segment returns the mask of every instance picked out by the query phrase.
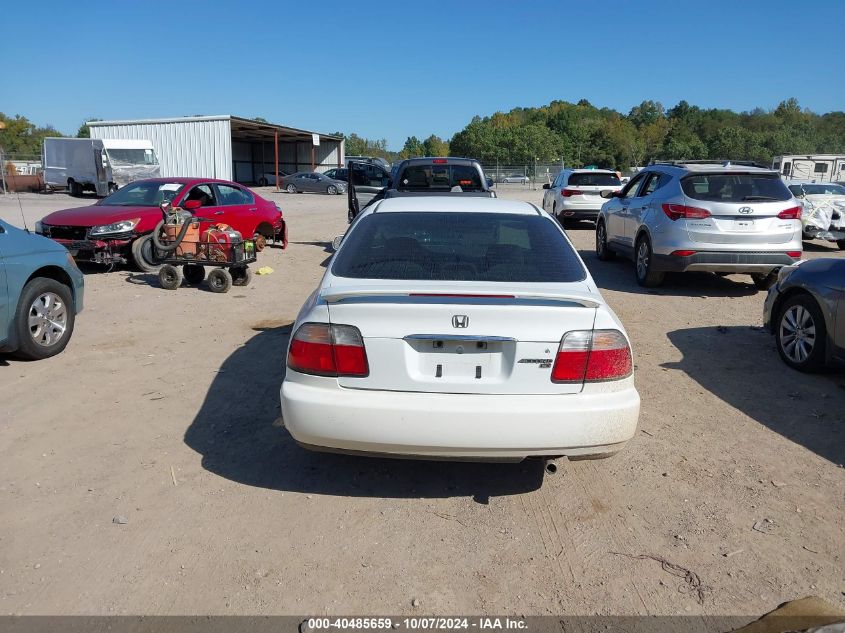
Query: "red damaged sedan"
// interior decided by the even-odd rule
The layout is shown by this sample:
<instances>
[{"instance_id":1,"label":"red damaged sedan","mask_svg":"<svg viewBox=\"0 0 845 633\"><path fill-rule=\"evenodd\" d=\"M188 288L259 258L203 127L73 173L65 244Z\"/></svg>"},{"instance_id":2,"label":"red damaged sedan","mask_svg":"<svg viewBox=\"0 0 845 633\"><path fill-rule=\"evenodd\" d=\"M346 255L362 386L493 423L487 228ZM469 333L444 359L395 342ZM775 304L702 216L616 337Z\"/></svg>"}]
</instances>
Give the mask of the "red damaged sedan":
<instances>
[{"instance_id":1,"label":"red damaged sedan","mask_svg":"<svg viewBox=\"0 0 845 633\"><path fill-rule=\"evenodd\" d=\"M36 232L64 245L76 260L105 264L134 263L141 271L150 272L157 268L151 262L151 233L162 218L160 203L170 201L174 207L185 207L189 201L196 201L188 205L196 216L212 219L215 223L225 224L240 232L244 238L255 237L257 250L262 250L269 239L280 243L284 249L287 245L287 228L281 209L274 203L263 198L239 184L222 180L194 178L160 178L132 182L91 206L66 209L49 214L36 224Z\"/></svg>"}]
</instances>

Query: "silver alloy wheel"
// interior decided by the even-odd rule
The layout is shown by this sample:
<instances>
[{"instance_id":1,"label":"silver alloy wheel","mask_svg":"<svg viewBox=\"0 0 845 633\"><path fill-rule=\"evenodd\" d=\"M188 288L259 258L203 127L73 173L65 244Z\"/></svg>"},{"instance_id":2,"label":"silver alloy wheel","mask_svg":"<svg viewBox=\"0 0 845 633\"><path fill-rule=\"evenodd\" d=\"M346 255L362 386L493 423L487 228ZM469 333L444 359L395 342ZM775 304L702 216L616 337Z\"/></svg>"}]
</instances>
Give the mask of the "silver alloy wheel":
<instances>
[{"instance_id":1,"label":"silver alloy wheel","mask_svg":"<svg viewBox=\"0 0 845 633\"><path fill-rule=\"evenodd\" d=\"M44 292L34 300L29 309L28 322L30 334L35 342L42 347L49 347L57 343L64 335L67 328L68 316L66 307L61 297L52 292Z\"/></svg>"},{"instance_id":2,"label":"silver alloy wheel","mask_svg":"<svg viewBox=\"0 0 845 633\"><path fill-rule=\"evenodd\" d=\"M336 195L337 193L337 188L333 185L329 185L327 189L327 193L331 195Z\"/></svg>"},{"instance_id":3,"label":"silver alloy wheel","mask_svg":"<svg viewBox=\"0 0 845 633\"><path fill-rule=\"evenodd\" d=\"M780 343L784 353L792 362L799 364L804 363L813 351L816 341L816 327L811 313L803 305L793 305L785 311L781 319L779 330Z\"/></svg>"},{"instance_id":4,"label":"silver alloy wheel","mask_svg":"<svg viewBox=\"0 0 845 633\"><path fill-rule=\"evenodd\" d=\"M286 188L287 192L293 194L291 193L296 193L296 189L295 185L291 184L289 184Z\"/></svg>"},{"instance_id":5,"label":"silver alloy wheel","mask_svg":"<svg viewBox=\"0 0 845 633\"><path fill-rule=\"evenodd\" d=\"M647 242L643 239L637 251L637 260L636 265L637 269L637 273L641 279L645 279L648 272L648 269L650 257L649 247Z\"/></svg>"}]
</instances>

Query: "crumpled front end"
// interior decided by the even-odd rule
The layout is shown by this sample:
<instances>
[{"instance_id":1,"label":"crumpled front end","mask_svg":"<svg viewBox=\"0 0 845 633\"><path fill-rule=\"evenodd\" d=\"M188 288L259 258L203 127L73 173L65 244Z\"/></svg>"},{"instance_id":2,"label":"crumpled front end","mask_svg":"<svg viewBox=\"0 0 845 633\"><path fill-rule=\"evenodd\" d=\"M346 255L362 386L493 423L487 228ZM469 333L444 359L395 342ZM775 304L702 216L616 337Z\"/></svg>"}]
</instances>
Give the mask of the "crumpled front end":
<instances>
[{"instance_id":1,"label":"crumpled front end","mask_svg":"<svg viewBox=\"0 0 845 633\"><path fill-rule=\"evenodd\" d=\"M802 202L802 225L803 233L806 238L833 241L845 239L845 199L841 196L815 196L806 198Z\"/></svg>"}]
</instances>

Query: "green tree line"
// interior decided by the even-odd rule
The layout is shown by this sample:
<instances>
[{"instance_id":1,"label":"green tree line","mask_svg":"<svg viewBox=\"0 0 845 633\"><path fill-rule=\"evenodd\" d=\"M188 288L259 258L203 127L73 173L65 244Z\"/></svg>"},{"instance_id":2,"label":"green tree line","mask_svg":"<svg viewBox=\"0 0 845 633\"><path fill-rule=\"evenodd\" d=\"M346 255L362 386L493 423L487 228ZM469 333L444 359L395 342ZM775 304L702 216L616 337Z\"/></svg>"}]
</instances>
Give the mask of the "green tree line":
<instances>
[{"instance_id":1,"label":"green tree line","mask_svg":"<svg viewBox=\"0 0 845 633\"><path fill-rule=\"evenodd\" d=\"M485 162L498 162L502 164L529 164L534 161L555 162L562 160L569 166L577 167L592 164L619 169L643 165L654 159L744 159L770 164L773 156L794 153L845 153L845 112L838 111L820 115L801 108L797 100L791 97L770 111L760 109L740 113L726 109L704 109L683 101L666 111L660 102L645 101L631 109L626 115L609 108L597 108L584 99L575 104L558 100L540 108L520 108L486 117L476 117L450 140L450 154L473 157Z\"/></svg>"},{"instance_id":2,"label":"green tree line","mask_svg":"<svg viewBox=\"0 0 845 633\"><path fill-rule=\"evenodd\" d=\"M447 142L433 135L423 141L414 136L409 137L400 152L388 151L386 140L372 141L353 135L347 136L346 154L380 156L389 160L419 156L449 155L476 158L485 163L520 165L538 162L563 162L569 166L596 165L618 169L644 165L653 160L708 159L754 160L768 165L777 154L845 153L845 112L837 111L821 115L802 108L794 97L781 102L774 110L755 109L746 113L717 108L705 109L682 101L667 111L660 102L647 100L634 107L626 114L607 108L597 108L584 99L576 103L557 101L538 108L519 108L485 117L476 116Z\"/></svg>"}]
</instances>

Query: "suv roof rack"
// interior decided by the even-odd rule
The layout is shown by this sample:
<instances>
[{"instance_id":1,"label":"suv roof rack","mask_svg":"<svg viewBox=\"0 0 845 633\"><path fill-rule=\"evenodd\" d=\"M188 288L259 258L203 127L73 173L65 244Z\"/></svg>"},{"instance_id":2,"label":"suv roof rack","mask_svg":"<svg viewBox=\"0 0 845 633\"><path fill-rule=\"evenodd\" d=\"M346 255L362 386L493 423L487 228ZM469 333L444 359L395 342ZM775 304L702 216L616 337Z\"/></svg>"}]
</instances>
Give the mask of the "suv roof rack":
<instances>
[{"instance_id":1,"label":"suv roof rack","mask_svg":"<svg viewBox=\"0 0 845 633\"><path fill-rule=\"evenodd\" d=\"M772 169L755 161L733 160L711 159L702 159L700 160L663 160L651 161L651 165L659 164L676 166L693 165L704 165L708 164L719 165L726 167L733 165L762 168L760 169Z\"/></svg>"}]
</instances>

